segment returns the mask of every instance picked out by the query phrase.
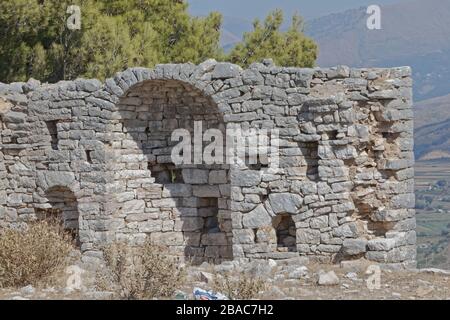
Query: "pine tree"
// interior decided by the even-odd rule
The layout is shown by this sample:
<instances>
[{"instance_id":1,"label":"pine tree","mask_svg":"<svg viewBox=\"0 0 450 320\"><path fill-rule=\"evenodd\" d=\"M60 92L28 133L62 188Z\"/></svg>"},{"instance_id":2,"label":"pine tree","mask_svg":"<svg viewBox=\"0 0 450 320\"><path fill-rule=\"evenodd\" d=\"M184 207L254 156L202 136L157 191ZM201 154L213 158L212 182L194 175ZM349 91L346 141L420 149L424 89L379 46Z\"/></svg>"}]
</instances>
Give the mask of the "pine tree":
<instances>
[{"instance_id":1,"label":"pine tree","mask_svg":"<svg viewBox=\"0 0 450 320\"><path fill-rule=\"evenodd\" d=\"M175 0L25 0L0 0L0 78L1 82L25 81L31 77L44 81L53 82L81 77L102 79L112 76L116 72L134 66L152 67L158 63L179 63L188 62L199 63L209 58L229 61L244 66L267 57L272 57L278 65L301 66L313 66L317 55L316 45L302 34L302 19L298 16L294 16L290 28L285 32L279 31L284 18L280 10L268 15L263 25L257 19L254 24L254 30L245 34L243 42L238 44L229 55L225 55L220 46L220 29L223 17L218 13L214 12L205 17L192 17L188 12L188 6L185 1ZM66 23L69 15L66 8L70 5L78 5L81 10L81 30L69 30Z\"/></svg>"},{"instance_id":2,"label":"pine tree","mask_svg":"<svg viewBox=\"0 0 450 320\"><path fill-rule=\"evenodd\" d=\"M283 14L281 10L276 10L267 16L263 24L257 19L253 23L253 31L245 33L243 41L235 46L228 56L228 60L232 62L243 66L247 66L253 62L260 61L265 58L272 58L277 65L284 66L313 67L317 57L317 45L310 39L303 34L303 22L301 17L296 14L292 17L292 22L289 28L285 33L280 30L283 22Z\"/></svg>"}]
</instances>

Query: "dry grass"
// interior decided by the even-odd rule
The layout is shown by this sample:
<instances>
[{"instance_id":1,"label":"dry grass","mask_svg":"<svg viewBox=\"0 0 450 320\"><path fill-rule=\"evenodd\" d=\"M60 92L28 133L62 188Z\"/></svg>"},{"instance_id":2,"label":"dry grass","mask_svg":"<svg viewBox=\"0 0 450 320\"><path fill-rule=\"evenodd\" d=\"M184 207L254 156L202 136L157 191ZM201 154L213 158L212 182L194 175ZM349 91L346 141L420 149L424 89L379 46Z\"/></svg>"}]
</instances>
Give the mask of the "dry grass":
<instances>
[{"instance_id":1,"label":"dry grass","mask_svg":"<svg viewBox=\"0 0 450 320\"><path fill-rule=\"evenodd\" d=\"M221 275L215 275L214 278L213 288L215 292L220 292L225 295L230 299L235 300L245 300L257 298L260 292L265 289L265 284L263 280L257 277L252 276L244 273L238 275L240 276L234 277L226 272L225 274Z\"/></svg>"},{"instance_id":2,"label":"dry grass","mask_svg":"<svg viewBox=\"0 0 450 320\"><path fill-rule=\"evenodd\" d=\"M169 297L173 295L176 289L182 285L184 281L184 271L180 268L175 260L168 257L162 248L153 245L149 243L136 247L132 247L123 243L115 243L105 248L104 253L107 269L102 272L99 276L100 281L96 284L103 290L109 290L118 293L118 296L123 299L149 299L154 298Z\"/></svg>"},{"instance_id":3,"label":"dry grass","mask_svg":"<svg viewBox=\"0 0 450 320\"><path fill-rule=\"evenodd\" d=\"M37 221L39 222L30 223L25 230L5 229L0 232L0 287L13 287L29 285L37 285L42 281L63 269L67 262L67 258L72 247L70 236L62 230L61 226L51 221Z\"/></svg>"}]
</instances>

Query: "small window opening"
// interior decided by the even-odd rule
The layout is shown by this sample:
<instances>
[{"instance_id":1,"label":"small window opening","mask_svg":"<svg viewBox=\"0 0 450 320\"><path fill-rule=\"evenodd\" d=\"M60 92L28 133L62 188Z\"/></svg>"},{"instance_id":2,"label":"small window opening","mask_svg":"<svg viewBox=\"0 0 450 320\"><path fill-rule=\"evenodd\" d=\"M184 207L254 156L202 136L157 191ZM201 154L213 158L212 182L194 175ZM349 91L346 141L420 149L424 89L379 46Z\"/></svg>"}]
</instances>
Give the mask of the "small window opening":
<instances>
[{"instance_id":1,"label":"small window opening","mask_svg":"<svg viewBox=\"0 0 450 320\"><path fill-rule=\"evenodd\" d=\"M328 135L328 140L337 140L338 131L337 130L334 130L326 132L327 137Z\"/></svg>"},{"instance_id":2,"label":"small window opening","mask_svg":"<svg viewBox=\"0 0 450 320\"><path fill-rule=\"evenodd\" d=\"M275 217L272 224L276 231L277 241L277 245L278 251L287 252L292 252L296 251L296 231L295 224L290 214L283 214Z\"/></svg>"},{"instance_id":3,"label":"small window opening","mask_svg":"<svg viewBox=\"0 0 450 320\"><path fill-rule=\"evenodd\" d=\"M92 151L90 150L86 150L86 154L87 162L91 164L93 163L92 160L92 154L91 156Z\"/></svg>"},{"instance_id":4,"label":"small window opening","mask_svg":"<svg viewBox=\"0 0 450 320\"><path fill-rule=\"evenodd\" d=\"M306 167L306 172L307 178L311 181L318 181L319 178L318 173L318 142L312 142L307 144L307 147L308 151L306 157L305 155Z\"/></svg>"},{"instance_id":5,"label":"small window opening","mask_svg":"<svg viewBox=\"0 0 450 320\"><path fill-rule=\"evenodd\" d=\"M203 233L206 234L213 233L217 233L221 232L220 230L218 218L218 198L199 198L198 201L199 211L199 216L204 219L203 229Z\"/></svg>"},{"instance_id":6,"label":"small window opening","mask_svg":"<svg viewBox=\"0 0 450 320\"><path fill-rule=\"evenodd\" d=\"M46 121L46 125L51 138L51 146L53 150L58 150L58 136L57 125L57 121Z\"/></svg>"}]
</instances>

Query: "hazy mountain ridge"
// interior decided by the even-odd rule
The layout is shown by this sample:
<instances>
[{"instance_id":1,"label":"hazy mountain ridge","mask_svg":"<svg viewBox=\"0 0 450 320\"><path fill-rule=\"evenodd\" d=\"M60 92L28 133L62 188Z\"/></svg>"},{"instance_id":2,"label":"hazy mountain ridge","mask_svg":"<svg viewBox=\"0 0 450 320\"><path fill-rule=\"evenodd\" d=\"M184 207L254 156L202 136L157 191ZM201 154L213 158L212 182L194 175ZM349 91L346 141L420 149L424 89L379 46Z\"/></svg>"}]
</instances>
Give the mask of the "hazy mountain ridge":
<instances>
[{"instance_id":1,"label":"hazy mountain ridge","mask_svg":"<svg viewBox=\"0 0 450 320\"><path fill-rule=\"evenodd\" d=\"M411 66L413 70L415 103L416 157L422 159L450 157L450 22L450 0L418 0L392 5L382 6L382 30L368 30L366 26L367 17L366 6L333 14L306 22L306 33L319 43L318 66L330 66L343 64L355 67L389 67L405 65ZM224 17L224 29L235 35L234 40L241 38L243 32L252 29L251 23L236 24L231 17ZM235 42L229 40L224 47L231 48Z\"/></svg>"},{"instance_id":2,"label":"hazy mountain ridge","mask_svg":"<svg viewBox=\"0 0 450 320\"><path fill-rule=\"evenodd\" d=\"M388 67L402 65L410 65L413 69L415 99L418 101L450 93L450 46L450 1L445 0L414 1L380 7L382 30L369 30L366 26L367 16L365 7L323 17L310 21L307 25L307 32L319 45L319 51L318 66L331 66L341 64L357 67Z\"/></svg>"},{"instance_id":3,"label":"hazy mountain ridge","mask_svg":"<svg viewBox=\"0 0 450 320\"><path fill-rule=\"evenodd\" d=\"M414 111L415 113L415 153L417 159L425 159L450 158L450 95L446 95L446 96L430 99L416 103Z\"/></svg>"},{"instance_id":4,"label":"hazy mountain ridge","mask_svg":"<svg viewBox=\"0 0 450 320\"><path fill-rule=\"evenodd\" d=\"M450 29L447 21L450 21L450 1L431 0L387 6L382 8L382 26L385 30L371 32L367 29L365 7L317 19L308 25L309 31L313 38L319 43L320 53L318 64L328 66L339 64L345 64L358 67L367 67L371 66L386 67L405 65L412 66L414 82L414 94L416 102L414 107L415 111L415 151L417 159L450 158L450 40Z\"/></svg>"},{"instance_id":5,"label":"hazy mountain ridge","mask_svg":"<svg viewBox=\"0 0 450 320\"><path fill-rule=\"evenodd\" d=\"M312 37L319 45L318 66L332 66L342 64L354 67L387 67L403 65L411 65L414 73L414 90L415 100L419 101L443 95L450 93L450 28L450 0L415 0L397 4L382 6L381 16L382 30L369 30L366 26L367 17L366 7L362 7L328 15L306 22L306 34ZM229 50L242 36L243 32L252 30L251 17L247 20L226 16L224 19L222 43L225 48Z\"/></svg>"}]
</instances>

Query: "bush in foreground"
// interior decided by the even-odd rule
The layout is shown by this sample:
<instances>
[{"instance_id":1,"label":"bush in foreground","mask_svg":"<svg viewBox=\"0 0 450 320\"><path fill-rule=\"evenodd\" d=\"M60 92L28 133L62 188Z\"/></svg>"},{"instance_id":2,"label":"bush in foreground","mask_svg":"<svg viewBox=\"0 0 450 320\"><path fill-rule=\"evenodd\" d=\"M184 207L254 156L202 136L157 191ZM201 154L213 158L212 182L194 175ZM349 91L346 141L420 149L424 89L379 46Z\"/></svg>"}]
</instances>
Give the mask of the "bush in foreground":
<instances>
[{"instance_id":1,"label":"bush in foreground","mask_svg":"<svg viewBox=\"0 0 450 320\"><path fill-rule=\"evenodd\" d=\"M163 249L148 242L139 246L133 247L124 243L114 243L105 248L104 255L107 269L99 276L100 281L97 285L103 289L107 289L117 293L121 299L146 299L168 297L172 296L176 290L184 283L184 270L181 269L175 260L167 256Z\"/></svg>"},{"instance_id":2,"label":"bush in foreground","mask_svg":"<svg viewBox=\"0 0 450 320\"><path fill-rule=\"evenodd\" d=\"M244 273L245 274L239 274L236 278L226 272L224 275L215 275L214 280L213 287L214 291L219 292L225 295L230 299L235 300L244 300L253 299L257 297L260 291L264 290L265 286L264 281L257 277L253 277Z\"/></svg>"},{"instance_id":3,"label":"bush in foreground","mask_svg":"<svg viewBox=\"0 0 450 320\"><path fill-rule=\"evenodd\" d=\"M70 236L62 230L60 225L51 221L37 221L39 222L30 223L27 228L23 230L9 229L4 229L0 231L0 287L13 287L29 285L35 285L61 270L66 265L68 256L72 248Z\"/></svg>"}]
</instances>

